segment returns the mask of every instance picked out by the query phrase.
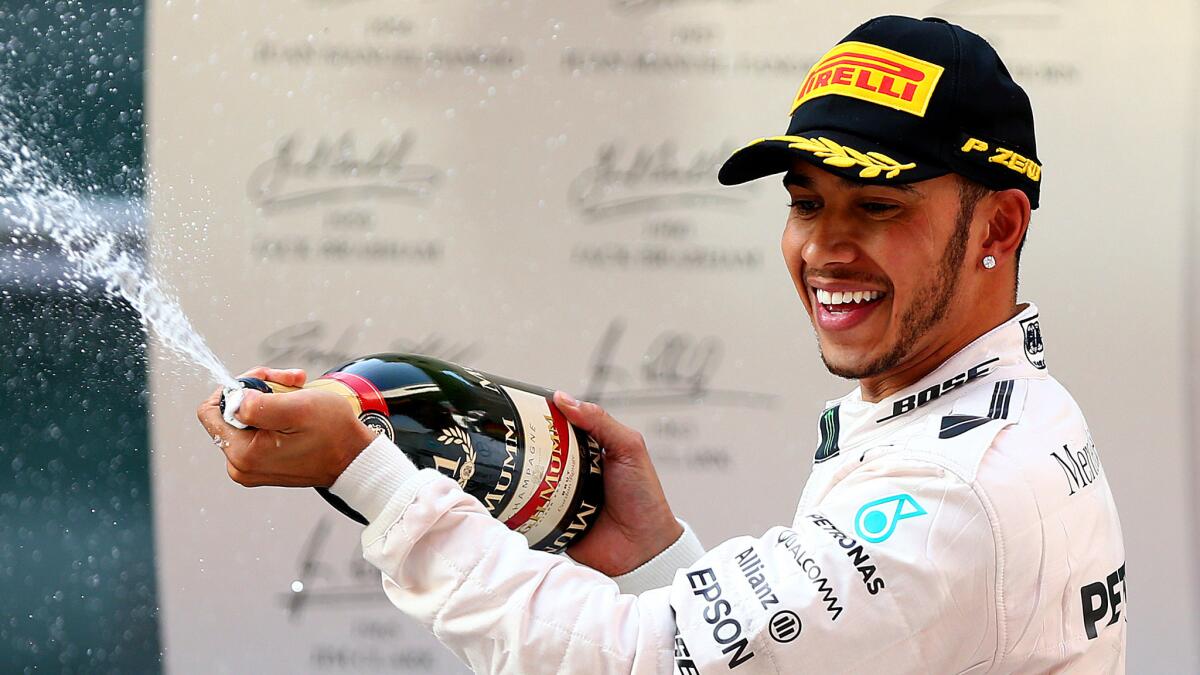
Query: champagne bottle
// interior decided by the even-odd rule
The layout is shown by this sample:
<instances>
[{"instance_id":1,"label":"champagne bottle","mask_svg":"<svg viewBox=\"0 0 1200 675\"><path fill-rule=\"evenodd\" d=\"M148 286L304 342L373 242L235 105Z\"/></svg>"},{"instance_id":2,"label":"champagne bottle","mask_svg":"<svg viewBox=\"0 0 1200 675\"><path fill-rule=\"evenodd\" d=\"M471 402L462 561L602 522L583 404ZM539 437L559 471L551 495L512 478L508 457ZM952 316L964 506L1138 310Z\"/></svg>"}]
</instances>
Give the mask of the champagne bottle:
<instances>
[{"instance_id":1,"label":"champagne bottle","mask_svg":"<svg viewBox=\"0 0 1200 675\"><path fill-rule=\"evenodd\" d=\"M360 358L337 367L304 386L332 391L349 399L361 421L395 443L420 468L433 468L450 477L510 528L524 535L533 549L557 553L582 537L597 519L603 503L602 448L589 434L571 425L554 404L550 390L486 374L431 357L407 354L379 354ZM365 525L366 519L325 488L316 488L323 498L344 514ZM242 385L267 393L290 391L296 389L254 378L241 378ZM231 406L225 418L235 424L233 390L226 391Z\"/></svg>"}]
</instances>

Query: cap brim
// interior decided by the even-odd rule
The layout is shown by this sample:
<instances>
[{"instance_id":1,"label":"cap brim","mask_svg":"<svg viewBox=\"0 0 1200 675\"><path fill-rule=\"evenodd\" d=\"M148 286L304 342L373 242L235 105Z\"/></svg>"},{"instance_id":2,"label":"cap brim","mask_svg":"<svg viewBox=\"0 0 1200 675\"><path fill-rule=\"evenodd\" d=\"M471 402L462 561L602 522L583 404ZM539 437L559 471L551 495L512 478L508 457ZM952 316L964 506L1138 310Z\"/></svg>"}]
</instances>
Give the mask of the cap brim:
<instances>
[{"instance_id":1,"label":"cap brim","mask_svg":"<svg viewBox=\"0 0 1200 675\"><path fill-rule=\"evenodd\" d=\"M717 178L723 185L736 185L767 176L789 171L798 159L855 182L881 185L910 183L937 177L951 172L944 166L899 153L880 144L855 135L833 130L812 130L799 135L778 136L757 139L732 154L721 167Z\"/></svg>"}]
</instances>

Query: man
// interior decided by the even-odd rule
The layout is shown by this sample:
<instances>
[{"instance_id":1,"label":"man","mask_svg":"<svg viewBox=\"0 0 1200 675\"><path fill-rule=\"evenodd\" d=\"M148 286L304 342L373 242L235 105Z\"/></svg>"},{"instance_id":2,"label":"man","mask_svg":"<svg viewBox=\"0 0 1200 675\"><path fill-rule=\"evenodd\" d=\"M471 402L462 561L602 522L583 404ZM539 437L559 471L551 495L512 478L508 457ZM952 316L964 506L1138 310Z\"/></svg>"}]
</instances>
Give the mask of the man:
<instances>
[{"instance_id":1,"label":"man","mask_svg":"<svg viewBox=\"0 0 1200 675\"><path fill-rule=\"evenodd\" d=\"M1072 397L1047 373L1036 307L1015 304L1018 258L1041 187L1030 104L989 45L978 36L940 20L881 16L858 27L813 67L795 99L787 135L757 140L734 154L720 170L727 185L781 172L792 202L781 247L831 373L858 380L857 390L829 404L820 418L816 460L792 524L725 542L705 553L668 507L640 436L593 406L556 393L558 406L606 447L606 508L593 531L568 552L575 561L532 551L451 480L432 470L419 471L386 438L376 437L333 395L312 391L249 398L238 417L260 431L238 431L222 422L215 395L199 409L202 422L223 444L231 477L243 485L324 485L371 521L363 535L364 556L383 571L384 591L396 606L421 621L472 667L482 672L698 672L1123 672L1125 644L1124 554L1115 506L1085 422ZM259 369L254 374L294 385L303 383L303 372Z\"/></svg>"}]
</instances>

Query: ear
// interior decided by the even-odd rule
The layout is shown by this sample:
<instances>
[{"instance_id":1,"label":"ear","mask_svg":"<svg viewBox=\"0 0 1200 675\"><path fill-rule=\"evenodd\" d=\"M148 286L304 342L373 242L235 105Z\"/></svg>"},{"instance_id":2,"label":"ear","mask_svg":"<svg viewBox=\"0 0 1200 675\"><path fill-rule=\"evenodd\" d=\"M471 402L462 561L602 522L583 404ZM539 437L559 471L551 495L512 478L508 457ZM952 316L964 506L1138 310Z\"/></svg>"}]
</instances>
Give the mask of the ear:
<instances>
[{"instance_id":1,"label":"ear","mask_svg":"<svg viewBox=\"0 0 1200 675\"><path fill-rule=\"evenodd\" d=\"M1014 261L1017 250L1027 231L1031 217L1031 208L1028 196L1022 191L1015 188L992 193L980 205L979 209L986 218L984 235L982 243L982 255L991 255L1002 265Z\"/></svg>"}]
</instances>

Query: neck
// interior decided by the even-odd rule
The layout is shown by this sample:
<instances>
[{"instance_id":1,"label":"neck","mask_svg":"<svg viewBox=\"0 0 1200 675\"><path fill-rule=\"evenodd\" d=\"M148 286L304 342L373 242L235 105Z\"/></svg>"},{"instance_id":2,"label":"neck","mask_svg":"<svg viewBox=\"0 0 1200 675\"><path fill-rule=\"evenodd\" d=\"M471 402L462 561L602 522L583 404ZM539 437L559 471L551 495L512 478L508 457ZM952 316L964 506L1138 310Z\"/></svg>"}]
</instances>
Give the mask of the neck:
<instances>
[{"instance_id":1,"label":"neck","mask_svg":"<svg viewBox=\"0 0 1200 675\"><path fill-rule=\"evenodd\" d=\"M867 402L876 403L916 383L933 371L966 346L981 336L1011 319L1025 309L1026 305L1002 307L981 316L977 313L970 326L953 332L951 339L939 341L918 349L896 367L879 375L859 380L861 398Z\"/></svg>"}]
</instances>

